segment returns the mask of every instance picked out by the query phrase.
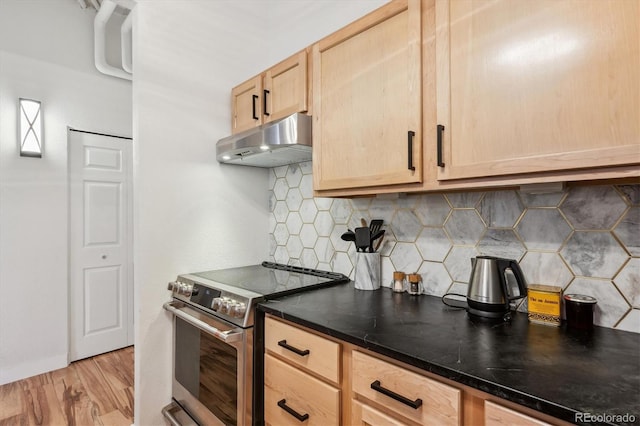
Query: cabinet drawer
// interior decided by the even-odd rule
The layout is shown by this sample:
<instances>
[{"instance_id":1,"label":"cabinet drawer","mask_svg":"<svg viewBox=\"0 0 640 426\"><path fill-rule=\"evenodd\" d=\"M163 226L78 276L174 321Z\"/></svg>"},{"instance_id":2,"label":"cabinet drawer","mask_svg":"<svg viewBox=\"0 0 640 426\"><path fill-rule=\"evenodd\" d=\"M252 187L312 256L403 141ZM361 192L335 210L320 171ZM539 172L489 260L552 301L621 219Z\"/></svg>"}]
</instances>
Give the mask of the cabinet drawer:
<instances>
[{"instance_id":1,"label":"cabinet drawer","mask_svg":"<svg viewBox=\"0 0 640 426\"><path fill-rule=\"evenodd\" d=\"M339 362L340 356L340 345L327 339L271 318L267 317L265 324L265 349L286 359L293 365L300 366L338 385L340 376Z\"/></svg>"},{"instance_id":2,"label":"cabinet drawer","mask_svg":"<svg viewBox=\"0 0 640 426\"><path fill-rule=\"evenodd\" d=\"M338 425L340 421L340 391L325 383L267 354L265 358L264 397L264 411L265 423L273 425L300 425L302 421L306 425ZM295 416L308 416L306 419L302 417L298 418Z\"/></svg>"},{"instance_id":3,"label":"cabinet drawer","mask_svg":"<svg viewBox=\"0 0 640 426\"><path fill-rule=\"evenodd\" d=\"M515 425L516 424L522 426L551 426L550 424L513 410L494 403L490 401L485 401L484 408L484 416L485 426Z\"/></svg>"},{"instance_id":4,"label":"cabinet drawer","mask_svg":"<svg viewBox=\"0 0 640 426\"><path fill-rule=\"evenodd\" d=\"M354 351L352 355L352 365L353 377L352 388L354 393L388 408L409 419L425 425L455 425L460 424L461 412L461 391L450 386L438 382L389 363L359 352Z\"/></svg>"},{"instance_id":5,"label":"cabinet drawer","mask_svg":"<svg viewBox=\"0 0 640 426\"><path fill-rule=\"evenodd\" d=\"M406 426L407 424L400 421L365 404L363 404L355 400L352 400L352 419L351 424L354 426Z\"/></svg>"}]
</instances>

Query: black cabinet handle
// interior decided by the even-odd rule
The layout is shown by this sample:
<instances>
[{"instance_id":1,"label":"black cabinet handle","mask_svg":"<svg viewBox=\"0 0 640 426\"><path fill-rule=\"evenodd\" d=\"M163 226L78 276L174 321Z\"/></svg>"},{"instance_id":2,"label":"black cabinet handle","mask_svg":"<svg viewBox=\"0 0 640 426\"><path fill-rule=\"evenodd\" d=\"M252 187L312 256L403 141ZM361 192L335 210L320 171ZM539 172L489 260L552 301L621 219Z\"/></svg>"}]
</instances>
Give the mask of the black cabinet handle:
<instances>
[{"instance_id":1,"label":"black cabinet handle","mask_svg":"<svg viewBox=\"0 0 640 426\"><path fill-rule=\"evenodd\" d=\"M267 95L270 94L270 91L265 89L263 91L263 113L265 116L269 116L270 115L267 111Z\"/></svg>"},{"instance_id":2,"label":"black cabinet handle","mask_svg":"<svg viewBox=\"0 0 640 426\"><path fill-rule=\"evenodd\" d=\"M443 140L442 140L444 129L445 131L445 126L443 125L437 125L437 166L440 167L444 167L445 165L442 158L443 153L442 150L442 146Z\"/></svg>"},{"instance_id":3,"label":"black cabinet handle","mask_svg":"<svg viewBox=\"0 0 640 426\"><path fill-rule=\"evenodd\" d=\"M415 135L415 131L408 131L408 169L414 171L415 169L414 165L413 164L413 139Z\"/></svg>"},{"instance_id":4,"label":"black cabinet handle","mask_svg":"<svg viewBox=\"0 0 640 426\"><path fill-rule=\"evenodd\" d=\"M307 350L301 350L287 344L286 340L282 340L278 342L278 345L295 353L301 356L305 356L310 354L310 350L306 349Z\"/></svg>"},{"instance_id":5,"label":"black cabinet handle","mask_svg":"<svg viewBox=\"0 0 640 426\"><path fill-rule=\"evenodd\" d=\"M380 381L376 380L371 384L371 388L402 403L417 410L422 404L422 399L419 398L413 401L386 388L382 387Z\"/></svg>"},{"instance_id":6,"label":"black cabinet handle","mask_svg":"<svg viewBox=\"0 0 640 426\"><path fill-rule=\"evenodd\" d=\"M309 414L306 413L302 415L286 405L286 399L283 399L279 401L278 400L277 405L283 409L288 413L295 417L298 421L302 422L306 421L309 417Z\"/></svg>"},{"instance_id":7,"label":"black cabinet handle","mask_svg":"<svg viewBox=\"0 0 640 426\"><path fill-rule=\"evenodd\" d=\"M258 95L252 95L252 110L253 118L254 120L258 120L260 118L257 116L256 109L256 102L259 97Z\"/></svg>"}]
</instances>

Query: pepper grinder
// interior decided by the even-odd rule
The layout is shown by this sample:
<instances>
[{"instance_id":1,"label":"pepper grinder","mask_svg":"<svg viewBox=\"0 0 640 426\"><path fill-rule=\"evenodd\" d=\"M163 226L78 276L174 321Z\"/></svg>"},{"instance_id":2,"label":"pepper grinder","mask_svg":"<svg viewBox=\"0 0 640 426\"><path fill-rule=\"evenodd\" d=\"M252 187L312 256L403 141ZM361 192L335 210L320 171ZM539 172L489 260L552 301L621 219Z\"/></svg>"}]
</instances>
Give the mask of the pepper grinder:
<instances>
[{"instance_id":1,"label":"pepper grinder","mask_svg":"<svg viewBox=\"0 0 640 426\"><path fill-rule=\"evenodd\" d=\"M407 292L411 295L417 295L421 294L423 290L422 279L420 274L415 273L408 275L408 279Z\"/></svg>"},{"instance_id":2,"label":"pepper grinder","mask_svg":"<svg viewBox=\"0 0 640 426\"><path fill-rule=\"evenodd\" d=\"M405 280L406 274L403 272L399 271L395 271L393 274L393 279L392 288L393 292L400 293L404 291L405 289Z\"/></svg>"}]
</instances>

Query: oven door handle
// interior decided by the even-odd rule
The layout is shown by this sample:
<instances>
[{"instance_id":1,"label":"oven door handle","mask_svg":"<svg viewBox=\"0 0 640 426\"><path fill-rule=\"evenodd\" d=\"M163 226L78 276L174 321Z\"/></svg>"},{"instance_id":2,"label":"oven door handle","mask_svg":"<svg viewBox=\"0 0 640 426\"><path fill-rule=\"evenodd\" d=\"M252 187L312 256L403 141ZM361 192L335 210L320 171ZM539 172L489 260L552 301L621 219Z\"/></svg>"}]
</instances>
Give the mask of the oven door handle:
<instances>
[{"instance_id":1,"label":"oven door handle","mask_svg":"<svg viewBox=\"0 0 640 426\"><path fill-rule=\"evenodd\" d=\"M233 343L241 340L244 333L241 329L240 331L234 330L222 331L208 324L207 323L188 314L179 309L174 302L166 302L163 306L163 308L178 317L197 328L219 339L226 343Z\"/></svg>"}]
</instances>

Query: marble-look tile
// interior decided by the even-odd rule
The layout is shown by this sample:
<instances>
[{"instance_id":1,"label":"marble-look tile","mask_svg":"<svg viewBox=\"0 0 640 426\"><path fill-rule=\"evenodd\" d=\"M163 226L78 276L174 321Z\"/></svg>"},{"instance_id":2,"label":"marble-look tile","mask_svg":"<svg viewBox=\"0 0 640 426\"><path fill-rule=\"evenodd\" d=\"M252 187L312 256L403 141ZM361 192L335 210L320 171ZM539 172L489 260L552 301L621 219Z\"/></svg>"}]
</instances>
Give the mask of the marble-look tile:
<instances>
[{"instance_id":1,"label":"marble-look tile","mask_svg":"<svg viewBox=\"0 0 640 426\"><path fill-rule=\"evenodd\" d=\"M316 268L318 264L318 259L314 250L308 248L304 248L300 257L300 261L302 266L308 268Z\"/></svg>"},{"instance_id":2,"label":"marble-look tile","mask_svg":"<svg viewBox=\"0 0 640 426\"><path fill-rule=\"evenodd\" d=\"M315 245L318 238L318 236L314 226L311 224L303 224L299 233L300 238L304 248L314 248Z\"/></svg>"},{"instance_id":3,"label":"marble-look tile","mask_svg":"<svg viewBox=\"0 0 640 426\"><path fill-rule=\"evenodd\" d=\"M453 243L459 245L475 245L484 233L485 229L484 223L482 221L475 210L468 209L462 210L454 209L445 224L445 228Z\"/></svg>"},{"instance_id":4,"label":"marble-look tile","mask_svg":"<svg viewBox=\"0 0 640 426\"><path fill-rule=\"evenodd\" d=\"M289 256L286 247L279 244L276 248L274 255L274 261L281 264L288 264L289 258Z\"/></svg>"},{"instance_id":5,"label":"marble-look tile","mask_svg":"<svg viewBox=\"0 0 640 426\"><path fill-rule=\"evenodd\" d=\"M330 236L334 225L332 217L328 211L319 211L314 222L314 225L319 236L323 236L327 237Z\"/></svg>"},{"instance_id":6,"label":"marble-look tile","mask_svg":"<svg viewBox=\"0 0 640 426\"><path fill-rule=\"evenodd\" d=\"M318 210L315 203L312 199L304 199L301 204L299 212L304 223L313 223L316 217Z\"/></svg>"},{"instance_id":7,"label":"marble-look tile","mask_svg":"<svg viewBox=\"0 0 640 426\"><path fill-rule=\"evenodd\" d=\"M302 172L297 164L293 164L288 167L285 178L288 184L289 188L299 187L298 186L302 178Z\"/></svg>"},{"instance_id":8,"label":"marble-look tile","mask_svg":"<svg viewBox=\"0 0 640 426\"><path fill-rule=\"evenodd\" d=\"M633 308L640 308L640 258L631 258L627 264L623 268L613 281Z\"/></svg>"},{"instance_id":9,"label":"marble-look tile","mask_svg":"<svg viewBox=\"0 0 640 426\"><path fill-rule=\"evenodd\" d=\"M286 165L277 167L271 169L277 178L284 178L286 175L288 169L288 165Z\"/></svg>"},{"instance_id":10,"label":"marble-look tile","mask_svg":"<svg viewBox=\"0 0 640 426\"><path fill-rule=\"evenodd\" d=\"M298 212L294 211L291 211L288 216L286 222L287 228L290 234L299 234L303 224L302 220Z\"/></svg>"},{"instance_id":11,"label":"marble-look tile","mask_svg":"<svg viewBox=\"0 0 640 426\"><path fill-rule=\"evenodd\" d=\"M355 243L342 240L341 235L348 231L348 227L345 225L338 224L333 227L329 238L334 248L338 251L342 251L346 252L350 245L352 245Z\"/></svg>"},{"instance_id":12,"label":"marble-look tile","mask_svg":"<svg viewBox=\"0 0 640 426\"><path fill-rule=\"evenodd\" d=\"M328 237L319 237L316 242L314 248L317 257L319 262L325 263L329 263L333 257L335 252L334 247L332 243Z\"/></svg>"},{"instance_id":13,"label":"marble-look tile","mask_svg":"<svg viewBox=\"0 0 640 426\"><path fill-rule=\"evenodd\" d=\"M349 200L345 199L334 199L334 200L330 209L330 213L333 218L335 224L347 224L351 216L352 210Z\"/></svg>"},{"instance_id":14,"label":"marble-look tile","mask_svg":"<svg viewBox=\"0 0 640 426\"><path fill-rule=\"evenodd\" d=\"M446 293L451 293L465 296L466 297L468 290L468 283L457 282L453 282L453 283L449 288Z\"/></svg>"},{"instance_id":15,"label":"marble-look tile","mask_svg":"<svg viewBox=\"0 0 640 426\"><path fill-rule=\"evenodd\" d=\"M630 204L635 205L640 205L640 185L636 184L637 185L620 185L616 187L624 196Z\"/></svg>"},{"instance_id":16,"label":"marble-look tile","mask_svg":"<svg viewBox=\"0 0 640 426\"><path fill-rule=\"evenodd\" d=\"M274 188L274 187L277 177L273 168L270 168L268 174L268 188L271 192Z\"/></svg>"},{"instance_id":17,"label":"marble-look tile","mask_svg":"<svg viewBox=\"0 0 640 426\"><path fill-rule=\"evenodd\" d=\"M450 275L454 281L468 283L470 276L472 267L471 263L471 259L476 257L478 254L475 248L469 247L454 246L445 259L444 264Z\"/></svg>"},{"instance_id":18,"label":"marble-look tile","mask_svg":"<svg viewBox=\"0 0 640 426\"><path fill-rule=\"evenodd\" d=\"M301 180L299 186L300 191L304 199L312 199L313 197L313 180L312 175L303 175Z\"/></svg>"},{"instance_id":19,"label":"marble-look tile","mask_svg":"<svg viewBox=\"0 0 640 426\"><path fill-rule=\"evenodd\" d=\"M513 227L523 212L524 207L520 199L517 195L515 191L494 191L486 193L478 205L477 209L481 216L489 227Z\"/></svg>"},{"instance_id":20,"label":"marble-look tile","mask_svg":"<svg viewBox=\"0 0 640 426\"><path fill-rule=\"evenodd\" d=\"M277 200L273 191L269 191L269 211L272 212L274 210Z\"/></svg>"},{"instance_id":21,"label":"marble-look tile","mask_svg":"<svg viewBox=\"0 0 640 426\"><path fill-rule=\"evenodd\" d=\"M618 271L623 264L627 261L628 255L613 237L610 232L602 231L576 231L570 238L565 246L560 253L572 270L576 276L593 277L611 279Z\"/></svg>"},{"instance_id":22,"label":"marble-look tile","mask_svg":"<svg viewBox=\"0 0 640 426\"><path fill-rule=\"evenodd\" d=\"M317 266L317 269L324 271L328 271L331 272L333 271L332 268L331 264L327 262L319 262Z\"/></svg>"},{"instance_id":23,"label":"marble-look tile","mask_svg":"<svg viewBox=\"0 0 640 426\"><path fill-rule=\"evenodd\" d=\"M289 258L289 262L288 260L287 264L293 266L298 266L298 267L302 266L302 265L299 259L293 258Z\"/></svg>"},{"instance_id":24,"label":"marble-look tile","mask_svg":"<svg viewBox=\"0 0 640 426\"><path fill-rule=\"evenodd\" d=\"M278 223L273 233L275 239L278 245L284 245L286 244L289 237L289 233L285 223Z\"/></svg>"},{"instance_id":25,"label":"marble-look tile","mask_svg":"<svg viewBox=\"0 0 640 426\"><path fill-rule=\"evenodd\" d=\"M290 211L298 211L302 203L303 199L299 189L297 188L291 188L288 192L286 198L286 204Z\"/></svg>"},{"instance_id":26,"label":"marble-look tile","mask_svg":"<svg viewBox=\"0 0 640 426\"><path fill-rule=\"evenodd\" d=\"M505 258L519 261L525 253L526 249L522 243L517 237L514 231L510 229L493 229L489 228L477 245L478 254Z\"/></svg>"},{"instance_id":27,"label":"marble-look tile","mask_svg":"<svg viewBox=\"0 0 640 426\"><path fill-rule=\"evenodd\" d=\"M400 194L396 201L396 205L398 209L415 209L418 203L422 199L422 195L412 194Z\"/></svg>"},{"instance_id":28,"label":"marble-look tile","mask_svg":"<svg viewBox=\"0 0 640 426\"><path fill-rule=\"evenodd\" d=\"M273 192L277 200L285 200L289 189L285 179L281 178L280 178L278 179L277 179L274 185Z\"/></svg>"},{"instance_id":29,"label":"marble-look tile","mask_svg":"<svg viewBox=\"0 0 640 426\"><path fill-rule=\"evenodd\" d=\"M448 218L451 211L451 207L445 198L443 194L429 194L421 196L416 204L415 211L416 214L424 226L442 226Z\"/></svg>"},{"instance_id":30,"label":"marble-look tile","mask_svg":"<svg viewBox=\"0 0 640 426\"><path fill-rule=\"evenodd\" d=\"M446 194L446 197L454 208L474 208L480 200L484 194L483 192L457 192L455 193L450 193Z\"/></svg>"},{"instance_id":31,"label":"marble-look tile","mask_svg":"<svg viewBox=\"0 0 640 426\"><path fill-rule=\"evenodd\" d=\"M396 244L397 240L391 228L384 226L382 227L385 231L381 245L378 250L382 256L389 256Z\"/></svg>"},{"instance_id":32,"label":"marble-look tile","mask_svg":"<svg viewBox=\"0 0 640 426\"><path fill-rule=\"evenodd\" d=\"M573 278L573 275L561 258L558 253L549 253L528 251L520 263L521 268L528 284L540 284L557 286L565 288Z\"/></svg>"},{"instance_id":33,"label":"marble-look tile","mask_svg":"<svg viewBox=\"0 0 640 426\"><path fill-rule=\"evenodd\" d=\"M585 187L575 187L571 188L567 196L560 206L561 210L576 230L604 230L612 228L627 208L627 206L620 194L611 186L587 186Z\"/></svg>"},{"instance_id":34,"label":"marble-look tile","mask_svg":"<svg viewBox=\"0 0 640 426\"><path fill-rule=\"evenodd\" d=\"M395 269L393 264L388 256L381 256L381 285L385 287L391 287L393 278L393 273Z\"/></svg>"},{"instance_id":35,"label":"marble-look tile","mask_svg":"<svg viewBox=\"0 0 640 426\"><path fill-rule=\"evenodd\" d=\"M633 332L640 333L640 309L633 309L628 312L615 328L621 330Z\"/></svg>"},{"instance_id":36,"label":"marble-look tile","mask_svg":"<svg viewBox=\"0 0 640 426\"><path fill-rule=\"evenodd\" d=\"M271 234L273 233L277 224L277 220L274 214L272 212L269 216L268 225L268 233Z\"/></svg>"},{"instance_id":37,"label":"marble-look tile","mask_svg":"<svg viewBox=\"0 0 640 426\"><path fill-rule=\"evenodd\" d=\"M418 271L421 274L424 288L423 293L436 296L443 296L451 285L452 281L442 262L436 262L424 261Z\"/></svg>"},{"instance_id":38,"label":"marble-look tile","mask_svg":"<svg viewBox=\"0 0 640 426\"><path fill-rule=\"evenodd\" d=\"M525 207L557 207L561 202L566 195L565 191L551 193L535 194L528 193L520 191L518 193Z\"/></svg>"},{"instance_id":39,"label":"marble-look tile","mask_svg":"<svg viewBox=\"0 0 640 426\"><path fill-rule=\"evenodd\" d=\"M417 271L422 262L422 258L415 245L410 243L398 242L391 253L390 257L396 271L402 271L408 274Z\"/></svg>"},{"instance_id":40,"label":"marble-look tile","mask_svg":"<svg viewBox=\"0 0 640 426\"><path fill-rule=\"evenodd\" d=\"M372 198L368 197L360 197L356 198L350 199L350 201L352 205L352 210L357 211L363 211L368 210L372 200Z\"/></svg>"},{"instance_id":41,"label":"marble-look tile","mask_svg":"<svg viewBox=\"0 0 640 426\"><path fill-rule=\"evenodd\" d=\"M332 271L336 272L341 273L347 276L352 277L353 265L347 253L341 252L335 252L331 262Z\"/></svg>"},{"instance_id":42,"label":"marble-look tile","mask_svg":"<svg viewBox=\"0 0 640 426\"><path fill-rule=\"evenodd\" d=\"M577 278L565 289L565 294L580 294L592 296L598 300L594 310L594 324L606 327L613 327L628 311L630 307L619 292L612 283L608 280L588 278Z\"/></svg>"},{"instance_id":43,"label":"marble-look tile","mask_svg":"<svg viewBox=\"0 0 640 426\"><path fill-rule=\"evenodd\" d=\"M445 258L452 246L451 242L442 228L423 228L416 242L416 245L422 256L425 261L442 262Z\"/></svg>"},{"instance_id":44,"label":"marble-look tile","mask_svg":"<svg viewBox=\"0 0 640 426\"><path fill-rule=\"evenodd\" d=\"M275 253L277 247L277 243L273 234L269 234L268 238L269 244L269 256L273 256Z\"/></svg>"},{"instance_id":45,"label":"marble-look tile","mask_svg":"<svg viewBox=\"0 0 640 426\"><path fill-rule=\"evenodd\" d=\"M391 222L391 226L396 237L397 241L406 242L414 242L419 234L422 230L422 225L420 221L412 210L402 209L397 210Z\"/></svg>"},{"instance_id":46,"label":"marble-look tile","mask_svg":"<svg viewBox=\"0 0 640 426\"><path fill-rule=\"evenodd\" d=\"M528 209L516 227L516 231L520 236L528 249L557 251L572 231L572 229L557 209L544 208L544 209L537 208Z\"/></svg>"},{"instance_id":47,"label":"marble-look tile","mask_svg":"<svg viewBox=\"0 0 640 426\"><path fill-rule=\"evenodd\" d=\"M283 201L277 201L273 211L273 214L275 218L278 223L285 223L288 216L289 210L285 202Z\"/></svg>"},{"instance_id":48,"label":"marble-look tile","mask_svg":"<svg viewBox=\"0 0 640 426\"><path fill-rule=\"evenodd\" d=\"M617 236L624 245L629 253L633 256L640 256L640 207L632 207L627 212L614 230L615 235Z\"/></svg>"},{"instance_id":49,"label":"marble-look tile","mask_svg":"<svg viewBox=\"0 0 640 426\"><path fill-rule=\"evenodd\" d=\"M371 219L382 219L386 223L390 223L392 219L394 213L397 207L395 198L382 196L373 198L370 203L368 208L368 212Z\"/></svg>"},{"instance_id":50,"label":"marble-look tile","mask_svg":"<svg viewBox=\"0 0 640 426\"><path fill-rule=\"evenodd\" d=\"M297 235L290 235L287 242L286 247L290 258L299 258L301 254L303 249L303 245L299 236Z\"/></svg>"},{"instance_id":51,"label":"marble-look tile","mask_svg":"<svg viewBox=\"0 0 640 426\"><path fill-rule=\"evenodd\" d=\"M304 175L311 175L313 170L312 163L311 161L309 161L305 162L299 163L299 166L301 170Z\"/></svg>"},{"instance_id":52,"label":"marble-look tile","mask_svg":"<svg viewBox=\"0 0 640 426\"><path fill-rule=\"evenodd\" d=\"M315 197L314 200L318 210L323 211L331 210L330 209L334 198L317 197Z\"/></svg>"},{"instance_id":53,"label":"marble-look tile","mask_svg":"<svg viewBox=\"0 0 640 426\"><path fill-rule=\"evenodd\" d=\"M353 211L349 220L347 224L349 229L353 230L363 225L361 223L363 218L368 225L372 219L370 216L368 211Z\"/></svg>"}]
</instances>

